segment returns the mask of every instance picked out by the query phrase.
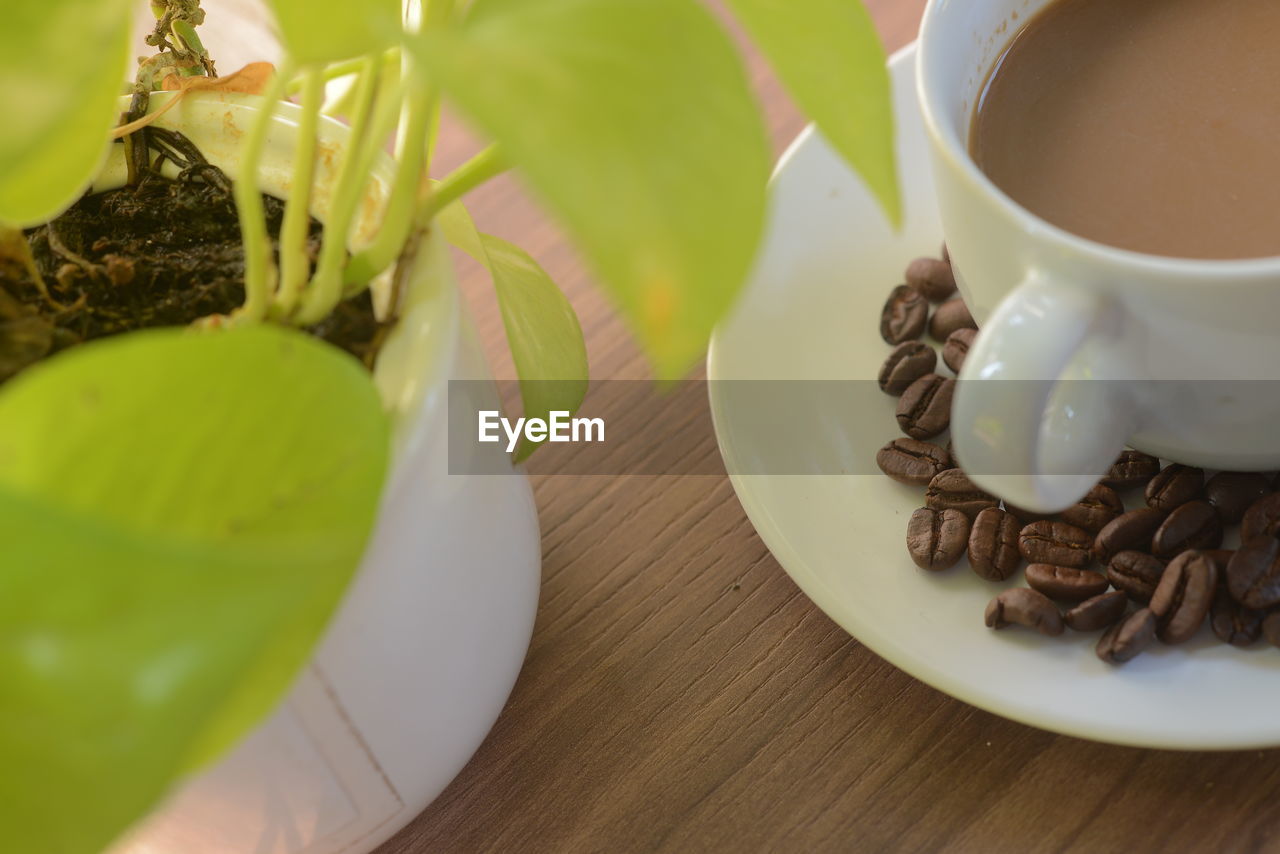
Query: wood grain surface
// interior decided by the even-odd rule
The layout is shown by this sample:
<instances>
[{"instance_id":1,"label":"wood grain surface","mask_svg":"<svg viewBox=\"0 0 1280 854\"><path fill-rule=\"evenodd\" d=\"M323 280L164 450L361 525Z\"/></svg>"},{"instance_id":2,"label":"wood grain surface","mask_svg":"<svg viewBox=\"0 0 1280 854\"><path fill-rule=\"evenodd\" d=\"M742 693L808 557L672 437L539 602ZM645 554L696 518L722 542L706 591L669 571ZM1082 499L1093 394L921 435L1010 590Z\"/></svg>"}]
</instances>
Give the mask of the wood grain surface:
<instances>
[{"instance_id":1,"label":"wood grain surface","mask_svg":"<svg viewBox=\"0 0 1280 854\"><path fill-rule=\"evenodd\" d=\"M846 634L803 596L757 538L721 471L709 424L701 414L690 423L689 453L704 476L667 477L534 475L543 536L544 584L532 647L507 708L476 756L438 800L377 853L473 852L794 851L1081 851L1280 850L1280 753L1193 754L1118 748L1045 733L981 712L941 694L893 668ZM645 378L645 365L563 237L509 177L473 193L469 204L482 227L528 248L565 289L582 316L594 375L599 378ZM480 271L465 267L464 288L498 376L513 376L495 305ZM805 124L757 55L747 55L778 151ZM868 5L890 50L914 39L924 0L869 0ZM222 44L223 70L270 52L262 41L240 39ZM455 127L443 139L442 164L459 163L476 145ZM205 0L212 22L222 6L252 16L252 0Z\"/></svg>"}]
</instances>

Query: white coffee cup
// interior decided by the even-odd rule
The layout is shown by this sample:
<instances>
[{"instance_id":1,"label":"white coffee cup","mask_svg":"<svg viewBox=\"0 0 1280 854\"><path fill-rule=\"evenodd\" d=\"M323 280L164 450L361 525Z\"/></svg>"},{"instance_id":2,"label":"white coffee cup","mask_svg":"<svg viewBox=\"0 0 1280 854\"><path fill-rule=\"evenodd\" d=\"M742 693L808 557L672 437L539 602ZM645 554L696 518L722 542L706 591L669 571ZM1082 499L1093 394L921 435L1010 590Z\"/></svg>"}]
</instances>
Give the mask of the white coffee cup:
<instances>
[{"instance_id":1,"label":"white coffee cup","mask_svg":"<svg viewBox=\"0 0 1280 854\"><path fill-rule=\"evenodd\" d=\"M1038 511L1060 510L1082 497L1126 445L1167 459L1208 468L1251 470L1280 469L1280 331L1280 258L1230 261L1202 261L1157 257L1114 248L1068 233L1020 207L982 173L969 155L967 141L974 106L991 68L1014 32L1051 0L929 0L918 48L918 94L925 118L942 221L961 292L982 330L961 372L952 415L952 437L958 459L977 484L1019 506Z\"/></svg>"}]
</instances>

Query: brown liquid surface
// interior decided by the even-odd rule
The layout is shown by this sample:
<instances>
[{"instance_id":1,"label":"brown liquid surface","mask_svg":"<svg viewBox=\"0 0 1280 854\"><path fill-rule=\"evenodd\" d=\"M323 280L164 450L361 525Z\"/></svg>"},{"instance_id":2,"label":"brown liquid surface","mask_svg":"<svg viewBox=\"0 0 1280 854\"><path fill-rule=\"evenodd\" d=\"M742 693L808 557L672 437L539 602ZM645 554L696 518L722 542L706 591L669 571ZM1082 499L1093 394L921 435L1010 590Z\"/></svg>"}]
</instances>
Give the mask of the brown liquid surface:
<instances>
[{"instance_id":1,"label":"brown liquid surface","mask_svg":"<svg viewBox=\"0 0 1280 854\"><path fill-rule=\"evenodd\" d=\"M1280 0L1056 0L1015 36L993 73L973 121L971 149L978 166L1008 195L1039 216L1073 233L1114 246L1165 256L1217 259L1280 256Z\"/></svg>"}]
</instances>

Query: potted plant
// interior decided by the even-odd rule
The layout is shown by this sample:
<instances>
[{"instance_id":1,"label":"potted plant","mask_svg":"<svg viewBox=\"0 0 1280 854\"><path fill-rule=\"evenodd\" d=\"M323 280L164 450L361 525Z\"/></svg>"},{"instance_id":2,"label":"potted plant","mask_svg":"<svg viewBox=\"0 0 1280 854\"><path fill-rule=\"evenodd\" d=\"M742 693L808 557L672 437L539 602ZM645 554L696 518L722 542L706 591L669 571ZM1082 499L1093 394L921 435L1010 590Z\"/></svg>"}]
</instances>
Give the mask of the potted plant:
<instances>
[{"instance_id":1,"label":"potted plant","mask_svg":"<svg viewBox=\"0 0 1280 854\"><path fill-rule=\"evenodd\" d=\"M588 386L585 346L571 307L539 266L519 248L476 230L459 199L488 178L513 167L574 238L665 380L687 371L748 274L766 216L769 152L761 121L730 39L696 0L432 0L405 13L399 1L272 0L286 61L221 77L197 34L204 15L197 0L152 0L157 24L126 95L118 94L128 49L130 0L18 0L0 34L0 102L14 122L0 140L0 750L0 825L13 851L89 854L116 842L125 850L369 851L433 798L479 743L513 682L529 634L537 583L537 523L523 478L450 478L445 460L443 384L486 373L457 309L446 240L475 257L491 271L528 416L578 409ZM798 101L898 219L885 60L863 8L854 0L730 0L729 4ZM429 170L442 101L449 100L493 144L437 182ZM343 126L323 116L326 81L349 77ZM224 252L228 217L236 224L235 253Z\"/></svg>"}]
</instances>

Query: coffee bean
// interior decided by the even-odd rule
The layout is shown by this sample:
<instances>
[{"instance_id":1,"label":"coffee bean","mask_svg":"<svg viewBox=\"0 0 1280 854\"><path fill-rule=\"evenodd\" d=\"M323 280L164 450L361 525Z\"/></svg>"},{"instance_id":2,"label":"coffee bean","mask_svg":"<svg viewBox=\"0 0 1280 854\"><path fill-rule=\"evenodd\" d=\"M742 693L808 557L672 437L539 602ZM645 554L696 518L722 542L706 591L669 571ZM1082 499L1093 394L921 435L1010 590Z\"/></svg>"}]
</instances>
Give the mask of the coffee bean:
<instances>
[{"instance_id":1,"label":"coffee bean","mask_svg":"<svg viewBox=\"0 0 1280 854\"><path fill-rule=\"evenodd\" d=\"M1100 483L1093 487L1087 495L1076 504L1061 512L1061 517L1063 521L1096 535L1104 527L1124 512L1124 503L1114 490Z\"/></svg>"},{"instance_id":2,"label":"coffee bean","mask_svg":"<svg viewBox=\"0 0 1280 854\"><path fill-rule=\"evenodd\" d=\"M933 302L941 302L956 292L957 286L951 265L944 259L922 257L914 260L909 264L905 272L906 283L913 287L929 300Z\"/></svg>"},{"instance_id":3,"label":"coffee bean","mask_svg":"<svg viewBox=\"0 0 1280 854\"><path fill-rule=\"evenodd\" d=\"M1151 599L1149 607L1158 620L1157 637L1166 644L1177 644L1190 639L1202 625L1212 606L1218 585L1217 569L1213 561L1201 551L1187 550L1175 557L1167 567Z\"/></svg>"},{"instance_id":4,"label":"coffee bean","mask_svg":"<svg viewBox=\"0 0 1280 854\"><path fill-rule=\"evenodd\" d=\"M940 571L953 567L964 553L969 537L970 521L968 517L956 510L936 510L929 508L920 508L913 513L909 521L906 539L909 553L916 565L925 570Z\"/></svg>"},{"instance_id":5,"label":"coffee bean","mask_svg":"<svg viewBox=\"0 0 1280 854\"><path fill-rule=\"evenodd\" d=\"M1053 599L1074 602L1080 602L1101 594L1107 591L1110 585L1106 577L1095 571L1078 569L1041 563L1033 563L1028 566L1025 572L1025 579L1029 586Z\"/></svg>"},{"instance_id":6,"label":"coffee bean","mask_svg":"<svg viewBox=\"0 0 1280 854\"><path fill-rule=\"evenodd\" d=\"M876 461L882 472L894 480L908 485L927 486L938 473L955 467L952 459L946 450L934 444L910 438L898 438L887 444L877 452Z\"/></svg>"},{"instance_id":7,"label":"coffee bean","mask_svg":"<svg viewBox=\"0 0 1280 854\"><path fill-rule=\"evenodd\" d=\"M881 390L890 395L899 396L913 383L920 378L934 371L937 361L937 354L933 347L918 341L907 341L895 347L881 367L878 377L878 383Z\"/></svg>"},{"instance_id":8,"label":"coffee bean","mask_svg":"<svg viewBox=\"0 0 1280 854\"><path fill-rule=\"evenodd\" d=\"M1280 647L1280 610L1269 614L1263 619L1262 626L1262 634L1272 646Z\"/></svg>"},{"instance_id":9,"label":"coffee bean","mask_svg":"<svg viewBox=\"0 0 1280 854\"><path fill-rule=\"evenodd\" d=\"M1131 660L1148 647L1156 637L1157 619L1150 609L1144 608L1115 623L1100 639L1096 649L1097 656L1103 661L1113 664L1121 664Z\"/></svg>"},{"instance_id":10,"label":"coffee bean","mask_svg":"<svg viewBox=\"0 0 1280 854\"><path fill-rule=\"evenodd\" d=\"M1093 597L1073 607L1063 615L1064 623L1071 629L1081 632L1089 632L1107 628L1119 620L1123 615L1129 601L1122 591L1109 591Z\"/></svg>"},{"instance_id":11,"label":"coffee bean","mask_svg":"<svg viewBox=\"0 0 1280 854\"><path fill-rule=\"evenodd\" d=\"M989 506L977 514L970 532L968 546L968 556L973 571L983 579L991 581L1003 581L1012 575L1021 564L1021 556L1018 549L1018 538L1021 528L1019 521L1006 511Z\"/></svg>"},{"instance_id":12,"label":"coffee bean","mask_svg":"<svg viewBox=\"0 0 1280 854\"><path fill-rule=\"evenodd\" d=\"M1153 535L1151 549L1156 556L1168 559L1190 549L1207 550L1216 549L1222 545L1224 531L1222 523L1213 507L1205 501L1199 500L1181 505L1171 512Z\"/></svg>"},{"instance_id":13,"label":"coffee bean","mask_svg":"<svg viewBox=\"0 0 1280 854\"><path fill-rule=\"evenodd\" d=\"M1215 635L1224 642L1239 647L1248 647L1262 635L1262 627L1266 612L1248 608L1236 602L1230 595L1228 590L1220 583L1210 615L1210 624Z\"/></svg>"},{"instance_id":14,"label":"coffee bean","mask_svg":"<svg viewBox=\"0 0 1280 854\"><path fill-rule=\"evenodd\" d=\"M1241 531L1241 539L1244 544L1262 537L1274 538L1280 535L1280 492L1261 497L1251 505L1242 518Z\"/></svg>"},{"instance_id":15,"label":"coffee bean","mask_svg":"<svg viewBox=\"0 0 1280 854\"><path fill-rule=\"evenodd\" d=\"M985 611L985 623L989 628L1000 629L1012 624L1016 624L1032 628L1048 636L1056 636L1062 634L1064 627L1062 617L1057 607L1043 594L1029 588L1014 588L1003 592L990 601Z\"/></svg>"},{"instance_id":16,"label":"coffee bean","mask_svg":"<svg viewBox=\"0 0 1280 854\"><path fill-rule=\"evenodd\" d=\"M1223 522L1228 525L1240 522L1249 508L1257 501L1271 492L1270 480L1264 474L1248 472L1230 472L1224 471L1216 474L1209 479L1205 487L1205 498L1214 506Z\"/></svg>"},{"instance_id":17,"label":"coffee bean","mask_svg":"<svg viewBox=\"0 0 1280 854\"><path fill-rule=\"evenodd\" d=\"M956 509L973 519L984 509L997 507L998 500L975 485L962 470L954 468L939 473L932 479L926 491L926 505L935 509Z\"/></svg>"},{"instance_id":18,"label":"coffee bean","mask_svg":"<svg viewBox=\"0 0 1280 854\"><path fill-rule=\"evenodd\" d=\"M1145 604L1149 602L1165 570L1165 563L1152 555L1136 550L1126 550L1116 553L1107 564L1107 576L1110 583L1134 601Z\"/></svg>"},{"instance_id":19,"label":"coffee bean","mask_svg":"<svg viewBox=\"0 0 1280 854\"><path fill-rule=\"evenodd\" d=\"M978 328L963 300L955 298L938 305L928 323L929 334L937 341L945 341L954 332L963 328Z\"/></svg>"},{"instance_id":20,"label":"coffee bean","mask_svg":"<svg viewBox=\"0 0 1280 854\"><path fill-rule=\"evenodd\" d=\"M1166 515L1152 508L1139 508L1122 514L1103 527L1094 539L1094 554L1097 561L1107 565L1113 556L1122 551L1129 550L1148 551L1154 534L1163 522Z\"/></svg>"},{"instance_id":21,"label":"coffee bean","mask_svg":"<svg viewBox=\"0 0 1280 854\"><path fill-rule=\"evenodd\" d=\"M1039 521L1056 519L1059 514L1033 511L1018 507L1007 502L1003 502L1003 507L1009 512L1019 519L1024 526L1033 522Z\"/></svg>"},{"instance_id":22,"label":"coffee bean","mask_svg":"<svg viewBox=\"0 0 1280 854\"><path fill-rule=\"evenodd\" d=\"M1204 486L1204 473L1203 469L1177 464L1171 464L1156 474L1147 484L1145 494L1147 505L1167 513L1199 496Z\"/></svg>"},{"instance_id":23,"label":"coffee bean","mask_svg":"<svg viewBox=\"0 0 1280 854\"><path fill-rule=\"evenodd\" d=\"M1160 471L1160 464L1158 458L1135 450L1126 449L1120 455L1104 477L1102 482L1114 489L1126 489L1145 484Z\"/></svg>"},{"instance_id":24,"label":"coffee bean","mask_svg":"<svg viewBox=\"0 0 1280 854\"><path fill-rule=\"evenodd\" d=\"M1019 537L1019 551L1031 563L1048 563L1064 567L1079 568L1087 567L1091 561L1093 537L1086 531L1064 522L1046 520L1032 523L1023 528Z\"/></svg>"},{"instance_id":25,"label":"coffee bean","mask_svg":"<svg viewBox=\"0 0 1280 854\"><path fill-rule=\"evenodd\" d=\"M942 350L942 357L945 364L958 375L961 371L966 357L973 344L978 330L970 328L962 328L951 333L946 340Z\"/></svg>"},{"instance_id":26,"label":"coffee bean","mask_svg":"<svg viewBox=\"0 0 1280 854\"><path fill-rule=\"evenodd\" d=\"M1266 609L1280 603L1280 540L1270 537L1259 537L1241 547L1232 557L1228 565L1227 583L1230 594L1240 604L1257 610Z\"/></svg>"},{"instance_id":27,"label":"coffee bean","mask_svg":"<svg viewBox=\"0 0 1280 854\"><path fill-rule=\"evenodd\" d=\"M903 283L892 290L882 310L880 324L880 334L887 343L894 345L919 338L924 331L928 320L928 302L920 292Z\"/></svg>"},{"instance_id":28,"label":"coffee bean","mask_svg":"<svg viewBox=\"0 0 1280 854\"><path fill-rule=\"evenodd\" d=\"M928 439L940 434L948 428L955 383L954 379L930 373L916 380L903 394L899 401L896 416L900 429L908 436L918 439Z\"/></svg>"}]
</instances>

